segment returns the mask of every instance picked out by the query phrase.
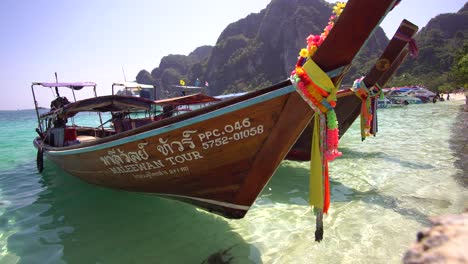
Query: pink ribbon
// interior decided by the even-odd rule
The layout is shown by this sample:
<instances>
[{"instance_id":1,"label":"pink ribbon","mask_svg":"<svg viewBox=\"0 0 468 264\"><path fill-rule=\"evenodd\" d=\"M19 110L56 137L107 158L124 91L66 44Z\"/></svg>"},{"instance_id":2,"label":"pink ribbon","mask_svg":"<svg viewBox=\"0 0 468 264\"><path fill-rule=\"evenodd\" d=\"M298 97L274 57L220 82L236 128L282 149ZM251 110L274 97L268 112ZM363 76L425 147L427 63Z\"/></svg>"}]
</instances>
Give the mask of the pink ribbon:
<instances>
[{"instance_id":1,"label":"pink ribbon","mask_svg":"<svg viewBox=\"0 0 468 264\"><path fill-rule=\"evenodd\" d=\"M418 48L414 39L407 36L401 33L397 32L394 37L403 41L408 42L408 46L410 53L413 58L416 58L419 52Z\"/></svg>"}]
</instances>

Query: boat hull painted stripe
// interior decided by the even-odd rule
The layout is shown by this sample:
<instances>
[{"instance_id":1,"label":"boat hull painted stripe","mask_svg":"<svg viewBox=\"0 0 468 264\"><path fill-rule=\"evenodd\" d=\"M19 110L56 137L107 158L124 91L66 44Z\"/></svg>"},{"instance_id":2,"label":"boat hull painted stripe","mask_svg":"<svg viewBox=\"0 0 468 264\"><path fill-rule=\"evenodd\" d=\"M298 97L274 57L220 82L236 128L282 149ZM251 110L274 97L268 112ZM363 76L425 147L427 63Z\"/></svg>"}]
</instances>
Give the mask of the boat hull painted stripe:
<instances>
[{"instance_id":1,"label":"boat hull painted stripe","mask_svg":"<svg viewBox=\"0 0 468 264\"><path fill-rule=\"evenodd\" d=\"M154 136L197 123L203 121L245 108L259 103L265 101L293 92L296 89L291 85L281 89L241 102L218 110L186 120L185 122L181 122L145 132L139 134L93 146L68 150L52 150L44 152L48 155L52 155L56 156L77 154L95 151L113 147Z\"/></svg>"},{"instance_id":2,"label":"boat hull painted stripe","mask_svg":"<svg viewBox=\"0 0 468 264\"><path fill-rule=\"evenodd\" d=\"M250 206L248 206L233 204L225 202L222 202L214 200L201 198L186 196L181 195L163 194L154 194L163 197L177 197L187 199L200 201L206 203L212 204L228 208L247 211L250 209Z\"/></svg>"}]
</instances>

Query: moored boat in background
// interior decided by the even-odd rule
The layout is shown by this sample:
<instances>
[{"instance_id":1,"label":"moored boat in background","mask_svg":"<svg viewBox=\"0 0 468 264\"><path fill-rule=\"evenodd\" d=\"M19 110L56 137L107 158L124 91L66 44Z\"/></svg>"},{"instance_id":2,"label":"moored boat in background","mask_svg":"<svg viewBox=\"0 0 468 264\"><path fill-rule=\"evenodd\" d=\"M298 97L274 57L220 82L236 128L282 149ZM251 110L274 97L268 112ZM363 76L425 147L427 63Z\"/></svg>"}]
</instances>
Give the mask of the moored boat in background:
<instances>
[{"instance_id":1,"label":"moored boat in background","mask_svg":"<svg viewBox=\"0 0 468 264\"><path fill-rule=\"evenodd\" d=\"M417 104L424 103L433 102L433 100L436 96L436 94L423 87L415 86L410 87L394 87L386 90L386 96L396 104L405 104L403 105L412 104Z\"/></svg>"},{"instance_id":2,"label":"moored boat in background","mask_svg":"<svg viewBox=\"0 0 468 264\"><path fill-rule=\"evenodd\" d=\"M380 108L388 108L393 106L393 104L390 100L385 97L381 99L378 99L377 103L377 107Z\"/></svg>"},{"instance_id":3,"label":"moored boat in background","mask_svg":"<svg viewBox=\"0 0 468 264\"><path fill-rule=\"evenodd\" d=\"M136 83L137 82L116 82L112 84L112 95L116 94L117 95L124 95L129 96L142 97L147 99L151 99L154 92L155 87L152 85ZM116 91L114 90L118 87L123 87L119 90Z\"/></svg>"}]
</instances>

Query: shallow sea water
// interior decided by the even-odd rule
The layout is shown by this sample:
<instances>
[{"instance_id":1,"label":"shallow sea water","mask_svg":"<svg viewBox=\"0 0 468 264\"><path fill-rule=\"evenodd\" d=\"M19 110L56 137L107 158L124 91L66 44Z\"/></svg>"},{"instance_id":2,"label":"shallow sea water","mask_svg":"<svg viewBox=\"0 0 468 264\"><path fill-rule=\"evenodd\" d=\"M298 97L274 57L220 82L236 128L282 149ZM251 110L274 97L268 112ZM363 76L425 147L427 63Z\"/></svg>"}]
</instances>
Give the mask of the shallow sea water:
<instances>
[{"instance_id":1,"label":"shallow sea water","mask_svg":"<svg viewBox=\"0 0 468 264\"><path fill-rule=\"evenodd\" d=\"M46 160L43 174L37 174L35 162L36 152L32 145L36 124L35 111L0 111L0 241L0 263L401 263L402 256L408 247L416 238L416 233L429 224L428 217L443 214L459 213L468 207L468 192L459 179L467 173L457 166L461 158L454 150L453 139L458 133L451 128L459 126L463 101L450 101L433 104L413 105L389 109L379 109L379 130L378 135L360 142L359 121L354 124L339 143L343 156L330 164L332 194L330 212L324 218L325 238L320 244L314 241L315 219L307 203L308 191L308 162L283 161L245 218L240 220L228 220L179 202L148 195L112 190L88 184L65 173Z\"/></svg>"}]
</instances>

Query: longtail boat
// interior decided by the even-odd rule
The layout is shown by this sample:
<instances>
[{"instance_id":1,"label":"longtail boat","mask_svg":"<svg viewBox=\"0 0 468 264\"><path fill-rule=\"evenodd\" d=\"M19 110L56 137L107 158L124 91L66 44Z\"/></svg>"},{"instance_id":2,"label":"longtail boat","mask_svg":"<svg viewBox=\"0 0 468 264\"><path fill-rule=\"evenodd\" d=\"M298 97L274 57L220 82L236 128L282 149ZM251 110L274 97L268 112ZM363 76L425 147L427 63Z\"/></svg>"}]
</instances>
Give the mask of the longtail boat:
<instances>
[{"instance_id":1,"label":"longtail boat","mask_svg":"<svg viewBox=\"0 0 468 264\"><path fill-rule=\"evenodd\" d=\"M154 86L152 85L136 83L137 82L116 82L112 84L112 95L116 94L133 96L142 97L149 99L150 97L150 93L146 90L154 90ZM118 91L115 91L117 87L121 87L122 89Z\"/></svg>"},{"instance_id":2,"label":"longtail boat","mask_svg":"<svg viewBox=\"0 0 468 264\"><path fill-rule=\"evenodd\" d=\"M380 92L383 87L403 61L408 53L405 47L410 44L414 35L418 30L417 26L407 20L403 20L392 38L380 57L375 63L367 76L362 80L363 86L368 87L374 99L377 93L381 94ZM356 92L356 88L349 88L338 91L337 96L337 103L335 109L339 127L339 137L341 138L361 113L361 108L368 96L367 94L359 95ZM311 159L311 141L314 124L312 120L301 135L285 158L286 160L306 161ZM378 120L375 117L374 121Z\"/></svg>"},{"instance_id":3,"label":"longtail boat","mask_svg":"<svg viewBox=\"0 0 468 264\"><path fill-rule=\"evenodd\" d=\"M146 116L142 122L135 122L135 127L120 131L105 127L101 115L98 127L77 126L69 123L69 119L81 112L111 112L109 123L118 123L134 110L150 109L157 103L144 98L114 95L94 97L70 103L59 96L58 89L63 87L76 91L86 86L96 87L89 83L33 83L31 87L38 117L38 136L34 140L34 146L38 149L37 160L39 171L43 169L43 156L55 163L65 171L90 183L112 188L153 194L186 202L229 218L243 218L292 146L314 115L314 110L298 90L291 78L275 85L198 109L158 120ZM307 74L328 78L327 83L333 86L340 82L353 59L378 24L398 1L392 0L350 0L321 45L313 54L302 58ZM40 87L56 87L56 98L50 112L41 115L37 109L35 90ZM314 71L307 71L307 67L312 67Z\"/></svg>"}]
</instances>

